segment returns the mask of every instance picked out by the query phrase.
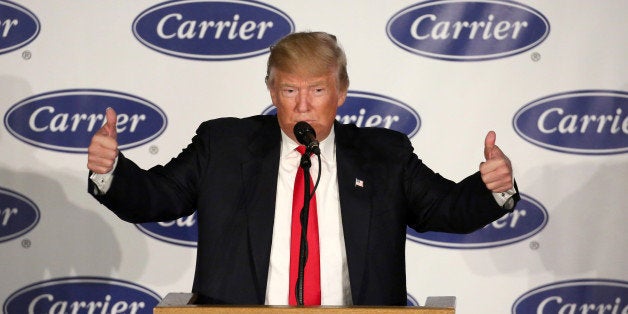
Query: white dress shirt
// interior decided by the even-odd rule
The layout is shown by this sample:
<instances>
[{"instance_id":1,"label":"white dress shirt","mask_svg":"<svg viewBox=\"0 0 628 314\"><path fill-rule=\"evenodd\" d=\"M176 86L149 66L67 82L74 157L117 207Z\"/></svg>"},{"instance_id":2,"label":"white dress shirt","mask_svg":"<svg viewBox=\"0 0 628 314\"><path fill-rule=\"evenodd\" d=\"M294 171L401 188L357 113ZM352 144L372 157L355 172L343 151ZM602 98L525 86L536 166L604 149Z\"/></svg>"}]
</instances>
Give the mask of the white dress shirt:
<instances>
[{"instance_id":1,"label":"white dress shirt","mask_svg":"<svg viewBox=\"0 0 628 314\"><path fill-rule=\"evenodd\" d=\"M316 195L319 231L321 291L321 305L351 305L351 293L341 217L337 177L335 146L335 134L333 128L331 134L320 143L322 168L319 184L316 191ZM301 154L295 149L299 145L282 132L282 138L277 186L276 206L265 305L288 305L289 291L294 291L294 287L289 287L290 245L293 189L295 177L300 162ZM311 170L312 180L316 183L319 165L317 157L313 155Z\"/></svg>"}]
</instances>

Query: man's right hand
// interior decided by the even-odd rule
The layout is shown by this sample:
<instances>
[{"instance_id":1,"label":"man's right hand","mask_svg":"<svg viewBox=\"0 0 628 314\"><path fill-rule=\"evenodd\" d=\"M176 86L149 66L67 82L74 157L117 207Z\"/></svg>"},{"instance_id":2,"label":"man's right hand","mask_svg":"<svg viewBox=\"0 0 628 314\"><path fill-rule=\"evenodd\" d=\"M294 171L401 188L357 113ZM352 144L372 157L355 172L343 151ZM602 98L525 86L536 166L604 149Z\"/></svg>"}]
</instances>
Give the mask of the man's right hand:
<instances>
[{"instance_id":1,"label":"man's right hand","mask_svg":"<svg viewBox=\"0 0 628 314\"><path fill-rule=\"evenodd\" d=\"M117 114L112 108L106 108L106 123L94 135L88 148L88 159L87 168L95 173L102 174L110 172L113 168L114 162L118 154L117 129L116 130Z\"/></svg>"}]
</instances>

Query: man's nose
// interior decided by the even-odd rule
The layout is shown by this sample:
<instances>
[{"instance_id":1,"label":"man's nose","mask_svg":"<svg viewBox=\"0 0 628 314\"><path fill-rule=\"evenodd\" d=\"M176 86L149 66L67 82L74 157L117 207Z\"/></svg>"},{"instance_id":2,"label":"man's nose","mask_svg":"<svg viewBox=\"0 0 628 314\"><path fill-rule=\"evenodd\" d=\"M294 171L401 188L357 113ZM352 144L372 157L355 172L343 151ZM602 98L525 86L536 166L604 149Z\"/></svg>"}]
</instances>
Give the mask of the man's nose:
<instances>
[{"instance_id":1,"label":"man's nose","mask_svg":"<svg viewBox=\"0 0 628 314\"><path fill-rule=\"evenodd\" d=\"M296 110L299 112L306 112L308 111L310 106L308 93L304 91L299 91L296 101Z\"/></svg>"}]
</instances>

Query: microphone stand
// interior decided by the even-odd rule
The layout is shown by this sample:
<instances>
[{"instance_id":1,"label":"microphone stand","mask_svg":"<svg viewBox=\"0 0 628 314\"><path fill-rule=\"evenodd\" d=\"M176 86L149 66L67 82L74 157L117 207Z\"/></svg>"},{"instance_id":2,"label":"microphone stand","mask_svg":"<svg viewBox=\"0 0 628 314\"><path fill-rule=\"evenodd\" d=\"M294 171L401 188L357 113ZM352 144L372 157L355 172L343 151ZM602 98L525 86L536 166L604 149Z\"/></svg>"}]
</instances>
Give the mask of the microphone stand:
<instances>
[{"instance_id":1,"label":"microphone stand","mask_svg":"<svg viewBox=\"0 0 628 314\"><path fill-rule=\"evenodd\" d=\"M309 149L306 149L306 152L301 156L300 167L303 168L304 174L304 203L300 215L301 230L298 275L295 290L297 305L304 305L304 271L308 255L307 231L309 214L309 207L312 194L310 192L310 184L311 178L310 171L311 164L310 155L311 153Z\"/></svg>"},{"instance_id":2,"label":"microphone stand","mask_svg":"<svg viewBox=\"0 0 628 314\"><path fill-rule=\"evenodd\" d=\"M301 232L300 243L299 263L297 281L295 285L295 293L297 305L304 305L304 271L308 256L308 249L307 234L309 215L310 201L314 195L319 183L321 175L321 164L320 149L316 146L307 145L305 153L302 156L300 162L300 167L303 168L304 174L304 204L300 213ZM310 173L311 161L310 157L314 154L318 157L318 176L312 192L310 192L312 179Z\"/></svg>"}]
</instances>

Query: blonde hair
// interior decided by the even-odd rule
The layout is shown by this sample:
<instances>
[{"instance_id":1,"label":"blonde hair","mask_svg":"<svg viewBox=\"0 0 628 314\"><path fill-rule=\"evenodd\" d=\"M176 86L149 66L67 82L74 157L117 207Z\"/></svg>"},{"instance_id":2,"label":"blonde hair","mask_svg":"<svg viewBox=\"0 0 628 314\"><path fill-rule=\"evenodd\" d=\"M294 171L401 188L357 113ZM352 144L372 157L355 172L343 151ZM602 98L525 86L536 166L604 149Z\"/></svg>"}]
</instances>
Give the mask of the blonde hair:
<instances>
[{"instance_id":1,"label":"blonde hair","mask_svg":"<svg viewBox=\"0 0 628 314\"><path fill-rule=\"evenodd\" d=\"M267 65L266 84L270 87L273 83L272 69L276 69L282 71L317 76L325 75L331 71L337 71L338 86L340 91L347 91L349 86L349 80L347 70L347 61L345 53L339 45L335 36L324 32L300 32L287 35L270 48L270 54Z\"/></svg>"}]
</instances>

